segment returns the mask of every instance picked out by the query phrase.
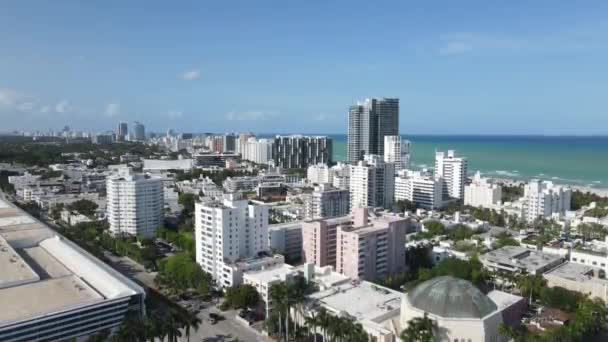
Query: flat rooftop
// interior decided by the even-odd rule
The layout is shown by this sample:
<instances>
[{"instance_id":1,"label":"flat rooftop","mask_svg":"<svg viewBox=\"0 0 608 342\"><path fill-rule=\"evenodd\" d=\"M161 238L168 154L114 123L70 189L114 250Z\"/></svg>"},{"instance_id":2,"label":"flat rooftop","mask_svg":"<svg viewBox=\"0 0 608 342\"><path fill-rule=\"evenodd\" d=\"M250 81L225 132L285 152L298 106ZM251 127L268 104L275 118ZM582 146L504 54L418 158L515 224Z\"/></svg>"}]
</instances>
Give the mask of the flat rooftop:
<instances>
[{"instance_id":1,"label":"flat rooftop","mask_svg":"<svg viewBox=\"0 0 608 342\"><path fill-rule=\"evenodd\" d=\"M7 323L29 317L34 317L43 314L51 313L79 305L91 304L105 299L75 275L66 277L46 280L13 287L0 290L0 303L2 303L2 310L0 310L0 323Z\"/></svg>"},{"instance_id":2,"label":"flat rooftop","mask_svg":"<svg viewBox=\"0 0 608 342\"><path fill-rule=\"evenodd\" d=\"M523 247L515 246L506 246L499 249L491 251L481 256L480 259L495 263L503 264L513 266L511 267L525 268L529 271L535 271L562 259L562 256L545 253L539 251L527 249Z\"/></svg>"},{"instance_id":3,"label":"flat rooftop","mask_svg":"<svg viewBox=\"0 0 608 342\"><path fill-rule=\"evenodd\" d=\"M283 281L289 276L297 274L298 272L296 268L290 265L286 264L282 264L282 265L263 270L255 271L250 271L245 273L245 277L249 278L261 283L269 283L275 281Z\"/></svg>"},{"instance_id":4,"label":"flat rooftop","mask_svg":"<svg viewBox=\"0 0 608 342\"><path fill-rule=\"evenodd\" d=\"M43 315L49 315L111 299L122 298L139 293L144 294L143 289L43 224L3 199L0 192L0 327L17 322L34 318Z\"/></svg>"},{"instance_id":5,"label":"flat rooftop","mask_svg":"<svg viewBox=\"0 0 608 342\"><path fill-rule=\"evenodd\" d=\"M608 280L594 277L594 273L602 270L601 268L580 264L569 262L567 262L545 273L545 275L549 276L553 276L565 279L576 282L595 282L604 284L608 284Z\"/></svg>"},{"instance_id":6,"label":"flat rooftop","mask_svg":"<svg viewBox=\"0 0 608 342\"><path fill-rule=\"evenodd\" d=\"M0 234L0 265L2 265L0 275L0 289L17 285L38 281L40 277L33 270L13 248L8 243ZM0 303L5 304L1 300Z\"/></svg>"},{"instance_id":7,"label":"flat rooftop","mask_svg":"<svg viewBox=\"0 0 608 342\"><path fill-rule=\"evenodd\" d=\"M502 310L515 304L523 299L522 297L511 294L502 291L495 290L488 292L487 296L495 303L499 310Z\"/></svg>"},{"instance_id":8,"label":"flat rooftop","mask_svg":"<svg viewBox=\"0 0 608 342\"><path fill-rule=\"evenodd\" d=\"M359 321L366 320L379 323L391 318L385 315L392 312L398 315L400 311L402 292L391 290L367 281L352 281L347 283L318 292L311 295L308 297L315 299L325 307L338 313L345 312Z\"/></svg>"}]
</instances>

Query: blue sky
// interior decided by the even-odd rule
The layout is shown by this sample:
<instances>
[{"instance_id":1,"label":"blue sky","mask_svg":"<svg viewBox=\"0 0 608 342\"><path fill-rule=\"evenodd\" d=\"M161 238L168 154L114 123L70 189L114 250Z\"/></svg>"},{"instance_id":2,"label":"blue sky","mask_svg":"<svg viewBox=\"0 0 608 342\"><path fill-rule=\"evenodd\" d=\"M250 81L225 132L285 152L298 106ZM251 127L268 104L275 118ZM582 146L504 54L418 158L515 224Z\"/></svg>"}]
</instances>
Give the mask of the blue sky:
<instances>
[{"instance_id":1,"label":"blue sky","mask_svg":"<svg viewBox=\"0 0 608 342\"><path fill-rule=\"evenodd\" d=\"M78 129L97 130L113 129L120 120L144 122L149 130L164 131L168 128L186 132L231 131L326 133L346 133L348 105L369 96L395 96L401 99L400 131L405 134L608 134L608 1L425 1L421 2L293 1L18 1L2 2L0 15L0 130L58 128L66 124Z\"/></svg>"}]
</instances>

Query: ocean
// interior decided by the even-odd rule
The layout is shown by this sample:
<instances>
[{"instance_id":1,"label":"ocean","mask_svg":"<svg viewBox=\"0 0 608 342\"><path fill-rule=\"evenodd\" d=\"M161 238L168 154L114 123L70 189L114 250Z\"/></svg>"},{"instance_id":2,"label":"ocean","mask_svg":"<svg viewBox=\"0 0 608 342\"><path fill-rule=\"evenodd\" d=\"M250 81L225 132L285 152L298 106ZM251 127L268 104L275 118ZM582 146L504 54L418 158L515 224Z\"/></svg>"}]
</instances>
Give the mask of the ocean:
<instances>
[{"instance_id":1,"label":"ocean","mask_svg":"<svg viewBox=\"0 0 608 342\"><path fill-rule=\"evenodd\" d=\"M571 136L447 136L425 135L405 135L404 137L411 141L411 163L413 168L433 168L435 150L456 150L458 156L467 157L469 164L469 174L479 170L485 176L518 180L525 180L539 178L560 183L598 188L608 188L608 136L581 137ZM330 135L333 139L333 157L335 161L343 161L346 157L346 135Z\"/></svg>"}]
</instances>

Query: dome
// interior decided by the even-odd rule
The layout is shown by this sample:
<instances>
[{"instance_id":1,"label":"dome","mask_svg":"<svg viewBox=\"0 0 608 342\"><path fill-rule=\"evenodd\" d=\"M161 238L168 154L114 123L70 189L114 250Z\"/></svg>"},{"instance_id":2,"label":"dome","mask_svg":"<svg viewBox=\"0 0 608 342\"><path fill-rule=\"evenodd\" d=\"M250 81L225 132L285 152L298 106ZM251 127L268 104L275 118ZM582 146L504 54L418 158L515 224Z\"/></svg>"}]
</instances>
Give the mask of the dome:
<instances>
[{"instance_id":1,"label":"dome","mask_svg":"<svg viewBox=\"0 0 608 342\"><path fill-rule=\"evenodd\" d=\"M419 310L442 317L449 318L467 318L480 319L497 310L496 304L470 282L448 276L444 276L431 279L420 284L407 294L407 299L410 305Z\"/></svg>"}]
</instances>

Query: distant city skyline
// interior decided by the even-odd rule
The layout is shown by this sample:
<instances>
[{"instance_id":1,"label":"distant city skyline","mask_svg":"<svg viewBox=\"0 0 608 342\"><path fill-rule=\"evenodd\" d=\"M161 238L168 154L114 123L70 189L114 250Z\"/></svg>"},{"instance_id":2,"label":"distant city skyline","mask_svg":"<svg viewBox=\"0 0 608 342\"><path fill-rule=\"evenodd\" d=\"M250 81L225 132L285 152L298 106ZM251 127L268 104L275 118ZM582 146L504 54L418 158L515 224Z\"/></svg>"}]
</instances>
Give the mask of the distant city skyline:
<instances>
[{"instance_id":1,"label":"distant city skyline","mask_svg":"<svg viewBox=\"0 0 608 342\"><path fill-rule=\"evenodd\" d=\"M236 132L346 134L349 105L369 97L394 97L400 99L400 134L464 134L569 135L608 134L608 117L604 99L608 81L603 70L608 54L608 2L558 3L551 1L516 1L498 5L480 0L438 4L392 2L388 4L349 1L292 3L239 1L235 4L199 2L153 3L141 1L84 3L72 0L46 4L26 0L4 4L0 16L0 76L0 118L3 131L60 129L65 125L86 131L115 131L119 122L142 122L150 132L165 132L169 127L179 132Z\"/></svg>"}]
</instances>

